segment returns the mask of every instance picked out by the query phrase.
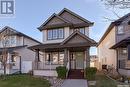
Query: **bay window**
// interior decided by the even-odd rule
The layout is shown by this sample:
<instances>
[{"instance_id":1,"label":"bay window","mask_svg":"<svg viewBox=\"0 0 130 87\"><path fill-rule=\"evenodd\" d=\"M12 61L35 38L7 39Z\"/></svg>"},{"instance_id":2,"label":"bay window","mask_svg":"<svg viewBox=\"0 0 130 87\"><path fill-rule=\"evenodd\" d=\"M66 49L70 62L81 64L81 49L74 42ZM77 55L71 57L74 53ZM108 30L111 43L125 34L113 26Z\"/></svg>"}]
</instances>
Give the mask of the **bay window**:
<instances>
[{"instance_id":1,"label":"bay window","mask_svg":"<svg viewBox=\"0 0 130 87\"><path fill-rule=\"evenodd\" d=\"M60 28L56 29L51 29L47 31L47 39L50 40L59 39L63 39L64 37L64 29L63 28Z\"/></svg>"}]
</instances>

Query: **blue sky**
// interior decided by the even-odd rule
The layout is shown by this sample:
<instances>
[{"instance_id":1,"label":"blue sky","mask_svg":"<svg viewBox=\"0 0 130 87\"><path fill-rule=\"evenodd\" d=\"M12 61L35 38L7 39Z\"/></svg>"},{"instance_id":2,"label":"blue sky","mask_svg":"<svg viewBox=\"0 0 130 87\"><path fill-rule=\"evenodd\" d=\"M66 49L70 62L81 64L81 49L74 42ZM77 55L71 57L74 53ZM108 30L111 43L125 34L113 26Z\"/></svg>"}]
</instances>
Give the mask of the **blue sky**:
<instances>
[{"instance_id":1,"label":"blue sky","mask_svg":"<svg viewBox=\"0 0 130 87\"><path fill-rule=\"evenodd\" d=\"M118 18L113 14L111 10L107 8L105 8L102 2L99 2L102 0L15 0L16 10L15 17L13 18L1 18L0 16L0 28L2 28L7 25L13 28L30 36L40 41L42 41L42 33L36 28L39 27L51 14L56 13L57 13L60 11L64 8L67 8L78 14L83 17L90 21L94 22L94 26L90 28L90 37L97 41L97 43L109 25L110 23L110 21L105 22L107 21L102 17L106 17L114 19ZM116 10L116 12L120 15L118 16L122 16L125 14L129 12L125 10ZM96 49L92 47L91 54L96 54Z\"/></svg>"}]
</instances>

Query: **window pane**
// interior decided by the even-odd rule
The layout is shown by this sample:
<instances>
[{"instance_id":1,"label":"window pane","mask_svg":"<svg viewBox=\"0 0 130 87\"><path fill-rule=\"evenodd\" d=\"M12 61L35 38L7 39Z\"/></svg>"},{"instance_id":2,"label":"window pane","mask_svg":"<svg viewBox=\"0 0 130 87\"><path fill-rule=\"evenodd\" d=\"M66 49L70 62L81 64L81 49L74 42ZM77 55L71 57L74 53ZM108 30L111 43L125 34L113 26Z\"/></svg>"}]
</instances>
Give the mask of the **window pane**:
<instances>
[{"instance_id":1,"label":"window pane","mask_svg":"<svg viewBox=\"0 0 130 87\"><path fill-rule=\"evenodd\" d=\"M124 26L120 25L118 27L118 34L123 34L124 32L123 27Z\"/></svg>"},{"instance_id":2,"label":"window pane","mask_svg":"<svg viewBox=\"0 0 130 87\"><path fill-rule=\"evenodd\" d=\"M64 53L60 52L59 57L59 64L63 64L64 62Z\"/></svg>"},{"instance_id":3,"label":"window pane","mask_svg":"<svg viewBox=\"0 0 130 87\"><path fill-rule=\"evenodd\" d=\"M52 30L48 30L47 34L48 32L48 39L52 39Z\"/></svg>"},{"instance_id":4,"label":"window pane","mask_svg":"<svg viewBox=\"0 0 130 87\"><path fill-rule=\"evenodd\" d=\"M12 55L11 60L11 62L16 62L16 56L14 55Z\"/></svg>"},{"instance_id":5,"label":"window pane","mask_svg":"<svg viewBox=\"0 0 130 87\"><path fill-rule=\"evenodd\" d=\"M51 58L51 54L50 53L46 53L46 58L45 62L46 64L50 64L51 60L52 62Z\"/></svg>"},{"instance_id":6,"label":"window pane","mask_svg":"<svg viewBox=\"0 0 130 87\"><path fill-rule=\"evenodd\" d=\"M15 45L15 36L11 36L11 45Z\"/></svg>"},{"instance_id":7,"label":"window pane","mask_svg":"<svg viewBox=\"0 0 130 87\"><path fill-rule=\"evenodd\" d=\"M64 38L64 30L63 29L59 29L58 32L59 36L58 34L58 38Z\"/></svg>"},{"instance_id":8,"label":"window pane","mask_svg":"<svg viewBox=\"0 0 130 87\"><path fill-rule=\"evenodd\" d=\"M53 53L53 64L58 64L58 53Z\"/></svg>"},{"instance_id":9,"label":"window pane","mask_svg":"<svg viewBox=\"0 0 130 87\"><path fill-rule=\"evenodd\" d=\"M85 29L84 28L80 28L79 31L84 34L85 34Z\"/></svg>"},{"instance_id":10,"label":"window pane","mask_svg":"<svg viewBox=\"0 0 130 87\"><path fill-rule=\"evenodd\" d=\"M54 29L53 32L53 39L57 39L58 34L57 33L57 29Z\"/></svg>"}]
</instances>

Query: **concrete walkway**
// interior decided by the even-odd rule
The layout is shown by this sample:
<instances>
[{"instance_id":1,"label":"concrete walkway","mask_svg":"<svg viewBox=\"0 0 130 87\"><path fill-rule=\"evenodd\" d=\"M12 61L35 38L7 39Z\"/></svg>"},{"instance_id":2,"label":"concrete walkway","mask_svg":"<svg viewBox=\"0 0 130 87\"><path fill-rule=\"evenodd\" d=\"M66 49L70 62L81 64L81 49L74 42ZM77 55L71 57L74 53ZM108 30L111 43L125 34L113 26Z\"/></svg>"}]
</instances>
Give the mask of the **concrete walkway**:
<instances>
[{"instance_id":1,"label":"concrete walkway","mask_svg":"<svg viewBox=\"0 0 130 87\"><path fill-rule=\"evenodd\" d=\"M62 85L61 87L89 87L87 85L87 81L82 79L66 79Z\"/></svg>"}]
</instances>

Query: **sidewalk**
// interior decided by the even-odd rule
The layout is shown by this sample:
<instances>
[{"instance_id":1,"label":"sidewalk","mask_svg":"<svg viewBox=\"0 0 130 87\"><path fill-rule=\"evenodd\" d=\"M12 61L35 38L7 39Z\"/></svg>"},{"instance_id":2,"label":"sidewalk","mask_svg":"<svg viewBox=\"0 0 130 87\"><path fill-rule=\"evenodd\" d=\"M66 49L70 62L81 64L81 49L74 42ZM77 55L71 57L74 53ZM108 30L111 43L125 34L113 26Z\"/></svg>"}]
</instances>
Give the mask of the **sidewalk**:
<instances>
[{"instance_id":1,"label":"sidewalk","mask_svg":"<svg viewBox=\"0 0 130 87\"><path fill-rule=\"evenodd\" d=\"M62 85L61 87L89 87L87 85L87 81L82 79L66 79Z\"/></svg>"}]
</instances>

